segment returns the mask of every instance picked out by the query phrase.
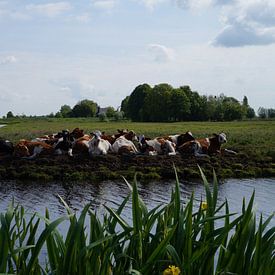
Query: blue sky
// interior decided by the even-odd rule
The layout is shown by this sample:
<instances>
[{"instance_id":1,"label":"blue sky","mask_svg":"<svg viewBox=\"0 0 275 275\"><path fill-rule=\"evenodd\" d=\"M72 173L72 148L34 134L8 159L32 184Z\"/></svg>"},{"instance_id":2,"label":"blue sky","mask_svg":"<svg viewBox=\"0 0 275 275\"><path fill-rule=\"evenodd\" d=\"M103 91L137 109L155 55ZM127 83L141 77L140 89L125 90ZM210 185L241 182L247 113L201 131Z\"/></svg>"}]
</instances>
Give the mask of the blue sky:
<instances>
[{"instance_id":1,"label":"blue sky","mask_svg":"<svg viewBox=\"0 0 275 275\"><path fill-rule=\"evenodd\" d=\"M118 107L125 96L129 95L136 86L143 83L154 85L165 82L177 87L183 85L190 85L192 89L206 95L217 95L221 93L241 100L245 94L248 98L249 103L256 111L261 106L275 109L275 0L112 0L45 1L0 0L0 117L11 111L15 114L40 115L58 111L62 105L67 104L73 107L78 101L87 98L95 101L102 107L110 105Z\"/></svg>"}]
</instances>

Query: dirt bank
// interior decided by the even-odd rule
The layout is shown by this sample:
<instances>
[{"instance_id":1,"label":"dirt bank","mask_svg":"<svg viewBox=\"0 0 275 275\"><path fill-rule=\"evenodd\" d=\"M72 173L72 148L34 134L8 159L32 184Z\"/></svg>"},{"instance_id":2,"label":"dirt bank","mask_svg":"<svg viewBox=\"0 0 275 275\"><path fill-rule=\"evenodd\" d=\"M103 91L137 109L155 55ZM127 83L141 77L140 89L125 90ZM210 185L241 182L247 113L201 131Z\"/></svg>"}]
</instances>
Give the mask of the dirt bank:
<instances>
[{"instance_id":1,"label":"dirt bank","mask_svg":"<svg viewBox=\"0 0 275 275\"><path fill-rule=\"evenodd\" d=\"M238 155L218 156L204 157L198 158L190 156L183 156L179 155L173 156L127 156L109 155L90 158L87 156L75 156L71 158L67 156L44 157L40 157L35 160L30 160L10 158L5 158L0 160L0 180L14 180L12 179L27 180L52 181L54 180L63 181L95 181L119 179L123 176L131 180L135 173L143 180L175 178L173 167L173 162L178 170L179 177L185 179L200 178L198 167L199 164L207 176L211 177L214 168L219 178L227 178L270 177L275 177L275 164L272 158L266 157L255 160L243 153L236 154Z\"/></svg>"}]
</instances>

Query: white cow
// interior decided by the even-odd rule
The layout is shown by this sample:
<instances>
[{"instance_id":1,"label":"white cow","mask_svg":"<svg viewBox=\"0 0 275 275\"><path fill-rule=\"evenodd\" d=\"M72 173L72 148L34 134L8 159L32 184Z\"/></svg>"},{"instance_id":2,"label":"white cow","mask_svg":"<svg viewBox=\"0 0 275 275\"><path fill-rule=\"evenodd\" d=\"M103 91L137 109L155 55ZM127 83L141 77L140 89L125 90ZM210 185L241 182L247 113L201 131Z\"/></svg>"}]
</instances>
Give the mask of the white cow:
<instances>
[{"instance_id":1,"label":"white cow","mask_svg":"<svg viewBox=\"0 0 275 275\"><path fill-rule=\"evenodd\" d=\"M116 139L112 146L113 152L118 153L138 153L138 151L136 147L132 141L127 139L125 136L120 136L120 137Z\"/></svg>"},{"instance_id":2,"label":"white cow","mask_svg":"<svg viewBox=\"0 0 275 275\"><path fill-rule=\"evenodd\" d=\"M94 136L88 143L89 147L88 149L90 156L105 155L110 151L114 151L112 150L112 146L108 141L101 138L99 133L94 133L93 132Z\"/></svg>"}]
</instances>

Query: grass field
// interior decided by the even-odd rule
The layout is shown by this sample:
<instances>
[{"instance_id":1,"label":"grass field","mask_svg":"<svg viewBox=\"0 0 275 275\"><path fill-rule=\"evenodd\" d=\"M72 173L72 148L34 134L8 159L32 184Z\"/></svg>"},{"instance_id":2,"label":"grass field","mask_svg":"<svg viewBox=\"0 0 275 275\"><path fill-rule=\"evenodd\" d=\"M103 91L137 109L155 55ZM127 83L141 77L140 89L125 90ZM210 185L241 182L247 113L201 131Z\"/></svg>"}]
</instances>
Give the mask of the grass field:
<instances>
[{"instance_id":1,"label":"grass field","mask_svg":"<svg viewBox=\"0 0 275 275\"><path fill-rule=\"evenodd\" d=\"M7 124L7 126L0 129L0 137L16 142L20 139L29 139L43 135L67 129L71 130L78 127L89 133L95 130L100 130L110 134L116 133L117 129L126 129L133 130L138 134L143 134L150 137L154 137L162 135L171 134L183 133L187 131L191 131L195 137L205 137L209 136L213 133L225 132L228 138L228 142L224 147L230 148L239 151L241 151L253 156L270 156L275 158L275 121L245 121L223 122L188 122L166 123L136 123L127 121L113 122L100 122L93 118L68 118L66 119L47 118L43 119L22 119L0 120L0 124Z\"/></svg>"}]
</instances>

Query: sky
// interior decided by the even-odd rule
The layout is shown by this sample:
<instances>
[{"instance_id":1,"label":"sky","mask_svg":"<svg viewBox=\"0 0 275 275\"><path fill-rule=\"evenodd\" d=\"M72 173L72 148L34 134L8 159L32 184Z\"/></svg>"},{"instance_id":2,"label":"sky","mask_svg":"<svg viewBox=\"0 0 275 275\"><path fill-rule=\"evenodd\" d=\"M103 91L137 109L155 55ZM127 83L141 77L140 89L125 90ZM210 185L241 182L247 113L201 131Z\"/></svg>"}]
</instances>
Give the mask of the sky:
<instances>
[{"instance_id":1,"label":"sky","mask_svg":"<svg viewBox=\"0 0 275 275\"><path fill-rule=\"evenodd\" d=\"M119 107L122 99L129 95L137 85L147 83L152 86L162 83L168 83L175 87L187 85L202 95L218 95L222 93L242 101L243 97L247 95L249 105L257 111L259 107L275 108L275 0L78 0L50 1L0 0L0 116L5 116L9 110L18 115L44 115L57 112L64 103L72 107L81 100L88 99L95 101L102 107L110 106Z\"/></svg>"}]
</instances>

